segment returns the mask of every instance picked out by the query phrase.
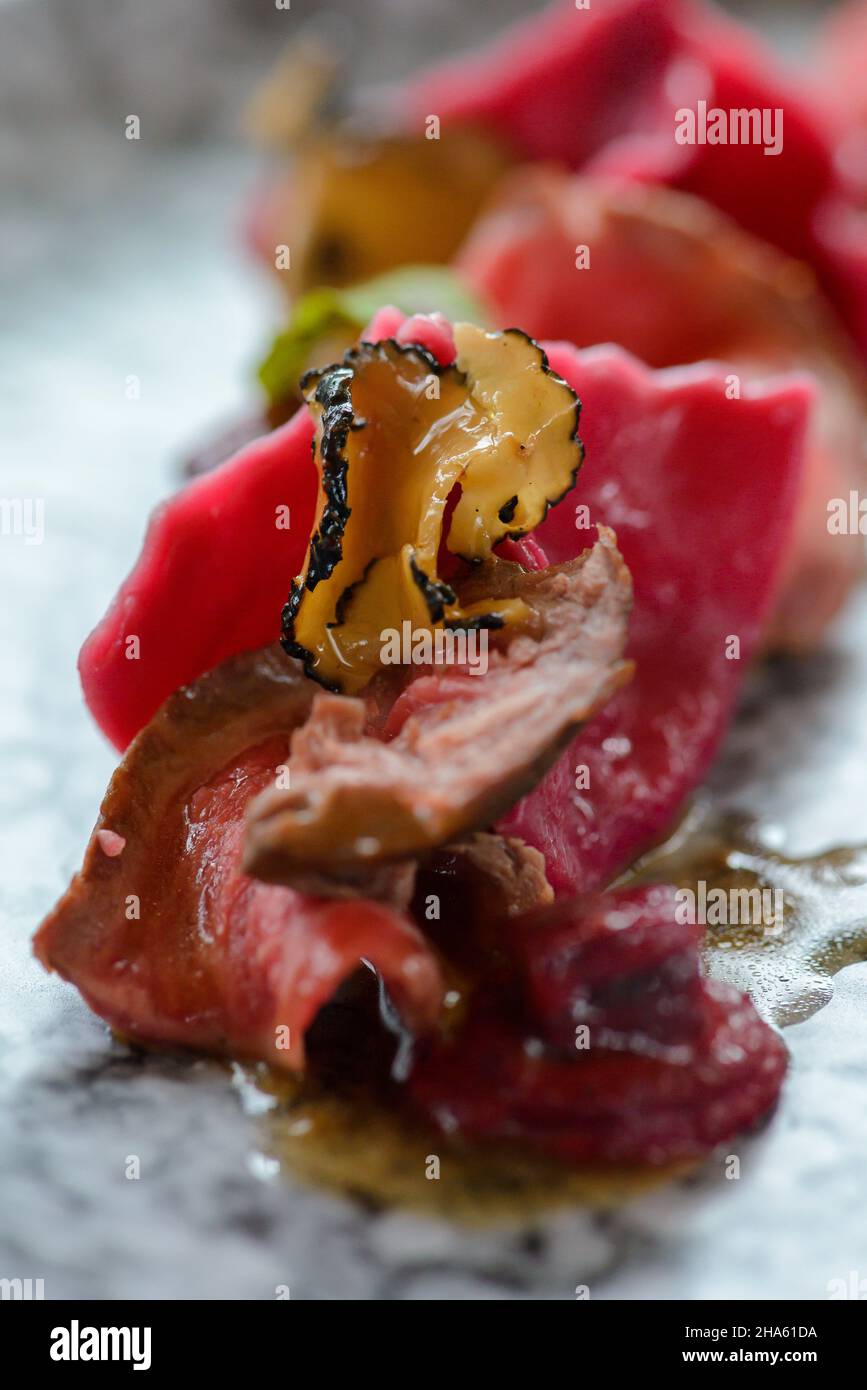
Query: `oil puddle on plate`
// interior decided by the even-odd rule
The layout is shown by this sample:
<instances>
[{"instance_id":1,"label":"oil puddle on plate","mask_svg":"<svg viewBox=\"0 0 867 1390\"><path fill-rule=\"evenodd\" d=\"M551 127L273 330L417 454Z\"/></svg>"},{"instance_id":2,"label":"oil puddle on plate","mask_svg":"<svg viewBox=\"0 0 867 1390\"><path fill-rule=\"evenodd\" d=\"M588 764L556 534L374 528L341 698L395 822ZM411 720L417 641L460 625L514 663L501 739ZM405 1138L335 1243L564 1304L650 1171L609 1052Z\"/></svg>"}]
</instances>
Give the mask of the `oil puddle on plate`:
<instances>
[{"instance_id":1,"label":"oil puddle on plate","mask_svg":"<svg viewBox=\"0 0 867 1390\"><path fill-rule=\"evenodd\" d=\"M673 883L705 905L707 925L704 953L707 972L747 993L764 1016L781 1027L805 1020L826 1004L833 994L833 975L847 965L867 959L867 846L834 849L805 858L789 858L778 847L780 837L774 828L745 817L714 818L698 807L670 840L641 859L620 882L636 883L654 881Z\"/></svg>"}]
</instances>

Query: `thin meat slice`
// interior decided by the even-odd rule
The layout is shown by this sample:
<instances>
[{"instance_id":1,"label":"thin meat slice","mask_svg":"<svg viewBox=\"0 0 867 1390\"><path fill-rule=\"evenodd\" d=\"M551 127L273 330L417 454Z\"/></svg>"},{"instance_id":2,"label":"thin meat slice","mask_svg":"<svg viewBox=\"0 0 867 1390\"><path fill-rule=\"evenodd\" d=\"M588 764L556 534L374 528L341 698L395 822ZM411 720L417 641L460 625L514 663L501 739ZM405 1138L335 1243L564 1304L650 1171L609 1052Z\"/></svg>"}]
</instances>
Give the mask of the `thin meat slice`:
<instances>
[{"instance_id":1,"label":"thin meat slice","mask_svg":"<svg viewBox=\"0 0 867 1390\"><path fill-rule=\"evenodd\" d=\"M780 573L765 641L770 648L803 651L817 643L865 568L863 537L829 533L828 502L860 488L867 474L867 394L862 366L806 268L741 232L735 224L700 200L668 189L572 175L543 168L526 168L513 175L474 230L459 258L460 271L495 307L500 323L521 322L534 336L586 345L613 340L655 368L711 358L732 364L732 390L742 378L754 379L794 368L809 370L817 381L816 406L811 416L796 522ZM576 267L576 248L586 247L588 262Z\"/></svg>"},{"instance_id":2,"label":"thin meat slice","mask_svg":"<svg viewBox=\"0 0 867 1390\"><path fill-rule=\"evenodd\" d=\"M603 1050L584 1061L541 1053L497 1011L475 1013L453 1045L435 1043L419 1060L409 1082L409 1093L420 1111L447 1133L473 1139L523 1142L570 1163L602 1162L657 1165L698 1159L764 1117L777 1101L786 1071L786 1049L781 1040L757 1014L750 1001L729 986L712 981L704 986L707 1032L700 1047L684 1049L684 1061Z\"/></svg>"},{"instance_id":3,"label":"thin meat slice","mask_svg":"<svg viewBox=\"0 0 867 1390\"><path fill-rule=\"evenodd\" d=\"M726 369L710 365L652 373L624 355L615 377L607 351L580 353L566 344L550 348L551 363L583 399L587 458L580 491L552 510L534 535L551 563L563 563L582 546L583 526L604 518L614 527L634 584L635 602L626 654L635 661L635 677L576 739L538 787L526 795L499 827L543 851L552 884L560 894L598 891L671 826L684 799L703 778L727 728L747 668L759 645L798 497L805 429L811 402L810 383L796 378L743 385L738 400L726 394Z\"/></svg>"},{"instance_id":4,"label":"thin meat slice","mask_svg":"<svg viewBox=\"0 0 867 1390\"><path fill-rule=\"evenodd\" d=\"M786 1049L778 1036L738 991L701 975L697 930L676 920L674 889L654 885L567 903L500 923L498 954L509 963L492 970L476 960L477 984L460 1025L449 1038L433 1037L419 1048L408 1084L410 1098L421 1112L448 1134L478 1139L522 1141L567 1161L659 1164L695 1160L764 1116L776 1101L786 1072Z\"/></svg>"},{"instance_id":5,"label":"thin meat slice","mask_svg":"<svg viewBox=\"0 0 867 1390\"><path fill-rule=\"evenodd\" d=\"M233 659L172 697L137 738L110 783L82 869L36 936L36 952L43 964L73 982L93 1009L123 1034L138 1040L264 1059L280 1067L299 1068L304 1062L304 1031L341 982L367 961L374 967L408 1028L422 1032L437 1020L442 996L441 975L429 948L406 914L383 902L319 899L246 877L240 866L244 819L249 799L274 781L287 762L289 732L308 717L316 688L278 647Z\"/></svg>"},{"instance_id":6,"label":"thin meat slice","mask_svg":"<svg viewBox=\"0 0 867 1390\"><path fill-rule=\"evenodd\" d=\"M643 126L654 104L659 80L680 45L667 0L605 0L583 7L562 3L513 27L480 52L449 61L410 80L397 96L400 108L411 129L435 112L445 128L481 127L497 134L520 156L579 167L625 130Z\"/></svg>"},{"instance_id":7,"label":"thin meat slice","mask_svg":"<svg viewBox=\"0 0 867 1390\"><path fill-rule=\"evenodd\" d=\"M615 1051L635 1051L670 1057L700 1037L706 1024L706 982L700 970L699 949L704 929L677 919L675 890L664 884L647 888L621 890L582 902L561 901L552 910L527 916L511 935L511 945L521 965L525 1009L547 1043L567 1056L576 1049L576 1028L586 1028L596 1046Z\"/></svg>"},{"instance_id":8,"label":"thin meat slice","mask_svg":"<svg viewBox=\"0 0 867 1390\"><path fill-rule=\"evenodd\" d=\"M251 807L244 864L247 872L271 881L293 883L313 869L357 883L371 867L419 856L492 822L536 783L577 729L629 678L631 668L620 660L626 637L632 586L611 532L601 528L598 544L565 566L531 573L504 560L480 568L461 592L461 601L472 601L476 590L500 599L520 597L531 611L531 626L491 653L486 674L430 675L435 694L418 714L411 714L390 742L366 735L366 709L362 702L322 693L315 702L310 720L293 736L290 787L267 789Z\"/></svg>"},{"instance_id":9,"label":"thin meat slice","mask_svg":"<svg viewBox=\"0 0 867 1390\"><path fill-rule=\"evenodd\" d=\"M525 20L482 52L419 75L402 88L397 102L409 129L416 129L429 113L437 113L443 131L495 129L523 159L554 162L575 170L610 173L649 183L665 183L704 198L757 237L809 263L863 351L867 343L867 243L848 181L842 176L836 157L834 124L797 75L788 72L748 29L706 5L688 0L610 0L581 9L563 0L548 13ZM746 131L724 139L698 125L699 110L746 120ZM693 132L685 123L691 112L697 123Z\"/></svg>"},{"instance_id":10,"label":"thin meat slice","mask_svg":"<svg viewBox=\"0 0 867 1390\"><path fill-rule=\"evenodd\" d=\"M303 409L284 427L256 441L211 473L197 479L158 508L151 519L140 556L106 614L84 644L78 659L84 696L95 719L116 748L123 749L174 691L234 654L257 649L278 639L288 579L301 567L309 540L317 488L311 453L313 422Z\"/></svg>"}]
</instances>

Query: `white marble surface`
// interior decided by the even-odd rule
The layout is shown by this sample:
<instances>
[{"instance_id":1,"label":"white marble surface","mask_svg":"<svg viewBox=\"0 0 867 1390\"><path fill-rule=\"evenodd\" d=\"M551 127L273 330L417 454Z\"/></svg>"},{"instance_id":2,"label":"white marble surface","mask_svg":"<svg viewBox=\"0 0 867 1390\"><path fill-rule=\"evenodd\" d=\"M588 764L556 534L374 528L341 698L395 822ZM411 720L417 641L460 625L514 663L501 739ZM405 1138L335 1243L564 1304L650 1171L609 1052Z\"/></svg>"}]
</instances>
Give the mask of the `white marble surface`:
<instances>
[{"instance_id":1,"label":"white marble surface","mask_svg":"<svg viewBox=\"0 0 867 1390\"><path fill-rule=\"evenodd\" d=\"M45 1278L47 1297L273 1298L276 1285L289 1283L293 1297L444 1299L572 1298L577 1283L589 1283L592 1298L824 1298L830 1279L867 1274L867 1067L867 964L843 971L830 1006L787 1033L793 1066L780 1111L762 1136L738 1145L743 1176L729 1183L716 1162L697 1181L655 1193L610 1216L563 1212L524 1231L474 1235L400 1213L373 1216L347 1203L287 1185L256 1156L256 1123L228 1074L210 1063L144 1059L112 1041L70 988L46 976L29 955L29 936L78 863L114 759L83 710L75 675L76 650L136 553L149 507L175 484L177 455L199 432L245 405L248 372L273 309L266 289L240 259L233 238L238 195L249 172L242 156L215 148L158 151L128 145L106 154L88 193L47 185L39 198L22 185L6 217L16 236L0 297L0 495L45 502L45 541L27 546L21 536L0 536L0 1266L0 1277ZM867 601L857 600L824 653L801 668L779 668L755 681L713 781L722 800L773 819L797 851L867 839ZM141 1159L141 1179L129 1182L123 1168L131 1153ZM124 399L128 374L141 378L141 400Z\"/></svg>"}]
</instances>

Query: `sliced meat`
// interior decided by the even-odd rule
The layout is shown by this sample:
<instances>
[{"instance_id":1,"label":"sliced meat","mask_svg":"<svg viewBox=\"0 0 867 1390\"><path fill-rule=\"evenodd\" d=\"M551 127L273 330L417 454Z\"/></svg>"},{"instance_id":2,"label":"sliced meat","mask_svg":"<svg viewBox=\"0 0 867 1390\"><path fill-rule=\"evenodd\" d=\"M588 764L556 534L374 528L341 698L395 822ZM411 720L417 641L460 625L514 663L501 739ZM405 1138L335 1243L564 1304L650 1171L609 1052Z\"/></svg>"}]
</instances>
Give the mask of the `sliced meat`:
<instances>
[{"instance_id":1,"label":"sliced meat","mask_svg":"<svg viewBox=\"0 0 867 1390\"><path fill-rule=\"evenodd\" d=\"M659 1164L695 1160L768 1113L779 1093L788 1063L784 1044L743 995L700 974L697 929L676 921L674 889L654 885L558 905L548 911L499 923L498 961L489 961L461 1020L449 1036L432 1037L419 1046L407 1086L412 1103L447 1134L485 1140L522 1141L567 1161Z\"/></svg>"},{"instance_id":2,"label":"sliced meat","mask_svg":"<svg viewBox=\"0 0 867 1390\"><path fill-rule=\"evenodd\" d=\"M564 900L548 911L526 916L511 934L511 944L521 964L525 1008L544 1040L567 1056L575 1050L577 1026L586 1026L595 1045L611 1050L671 1056L673 1051L697 1041L706 1025L706 981L701 974L699 950L704 928L677 921L675 891L666 885L622 890L580 903Z\"/></svg>"},{"instance_id":3,"label":"sliced meat","mask_svg":"<svg viewBox=\"0 0 867 1390\"><path fill-rule=\"evenodd\" d=\"M543 850L553 887L561 894L596 892L672 826L683 801L705 774L726 729L746 671L758 647L798 494L804 435L811 399L809 383L793 378L758 384L743 382L739 400L727 397L725 369L708 365L651 374L633 359L621 357L622 373L614 382L607 351L580 353L565 344L551 349L551 362L583 399L587 458L581 489L552 511L534 535L552 563L564 563L581 545L585 526L605 517L614 527L636 591L626 655L635 661L636 675L575 739L538 787L525 796L497 828Z\"/></svg>"},{"instance_id":4,"label":"sliced meat","mask_svg":"<svg viewBox=\"0 0 867 1390\"><path fill-rule=\"evenodd\" d=\"M854 205L835 158L834 128L799 76L789 73L748 29L705 5L688 0L618 0L582 9L564 2L547 14L529 18L481 53L421 74L402 88L400 106L409 129L416 129L428 112L437 112L443 133L464 129L496 129L524 159L553 162L574 170L613 174L646 183L664 183L701 197L734 219L746 231L813 266L823 287L863 350L867 347L867 248L861 219L851 225ZM688 137L681 142L682 112L697 113L701 102L707 112L760 113L762 132L722 143Z\"/></svg>"},{"instance_id":5,"label":"sliced meat","mask_svg":"<svg viewBox=\"0 0 867 1390\"><path fill-rule=\"evenodd\" d=\"M663 0L611 0L581 7L563 2L508 29L481 52L458 58L412 78L397 96L409 128L416 128L434 111L447 129L481 128L497 132L522 157L579 167L626 130L643 127L652 112L660 80L681 42L672 21L671 6Z\"/></svg>"},{"instance_id":6,"label":"sliced meat","mask_svg":"<svg viewBox=\"0 0 867 1390\"><path fill-rule=\"evenodd\" d=\"M311 457L313 423L306 411L299 411L285 427L260 439L162 504L152 516L139 558L101 622L89 636L80 653L79 670L85 698L96 721L115 746L123 750L173 692L238 652L257 650L280 636L280 614L289 578L300 569L306 553L317 494L316 473Z\"/></svg>"},{"instance_id":7,"label":"sliced meat","mask_svg":"<svg viewBox=\"0 0 867 1390\"><path fill-rule=\"evenodd\" d=\"M325 694L318 696L309 722L293 736L290 787L267 789L251 807L244 861L246 871L269 881L292 883L315 868L354 882L367 868L421 855L492 822L536 783L578 727L630 677L630 666L620 660L626 637L632 587L610 531L600 528L600 542L575 560L553 570L529 573L505 560L481 568L466 587L502 598L520 596L531 610L533 631L516 634L504 650L492 650L486 675L457 674L446 678L438 697L417 714L411 714L390 743L365 735L366 713L363 703Z\"/></svg>"},{"instance_id":8,"label":"sliced meat","mask_svg":"<svg viewBox=\"0 0 867 1390\"><path fill-rule=\"evenodd\" d=\"M36 937L36 952L42 963L74 983L92 1008L120 1032L137 1040L265 1059L278 1066L298 1068L304 1060L304 1033L321 1006L364 959L376 969L408 1028L420 1032L433 1025L441 1009L442 983L436 960L409 918L386 902L322 900L248 878L239 867L247 801L274 781L288 761L288 733L308 717L316 687L278 647L229 661L169 699L135 741L111 781L81 870Z\"/></svg>"},{"instance_id":9,"label":"sliced meat","mask_svg":"<svg viewBox=\"0 0 867 1390\"><path fill-rule=\"evenodd\" d=\"M575 342L576 346L615 341L655 368L711 358L729 363L736 377L752 381L789 369L808 369L817 380L817 399L810 423L797 519L780 572L765 642L770 648L801 651L816 644L865 569L863 537L828 533L828 503L862 487L867 476L867 385L860 362L805 267L742 233L735 224L698 199L667 189L570 175L534 167L516 172L476 227L458 259L461 272L495 307L501 323L521 322L534 336ZM576 247L587 246L590 264L576 269Z\"/></svg>"}]
</instances>

